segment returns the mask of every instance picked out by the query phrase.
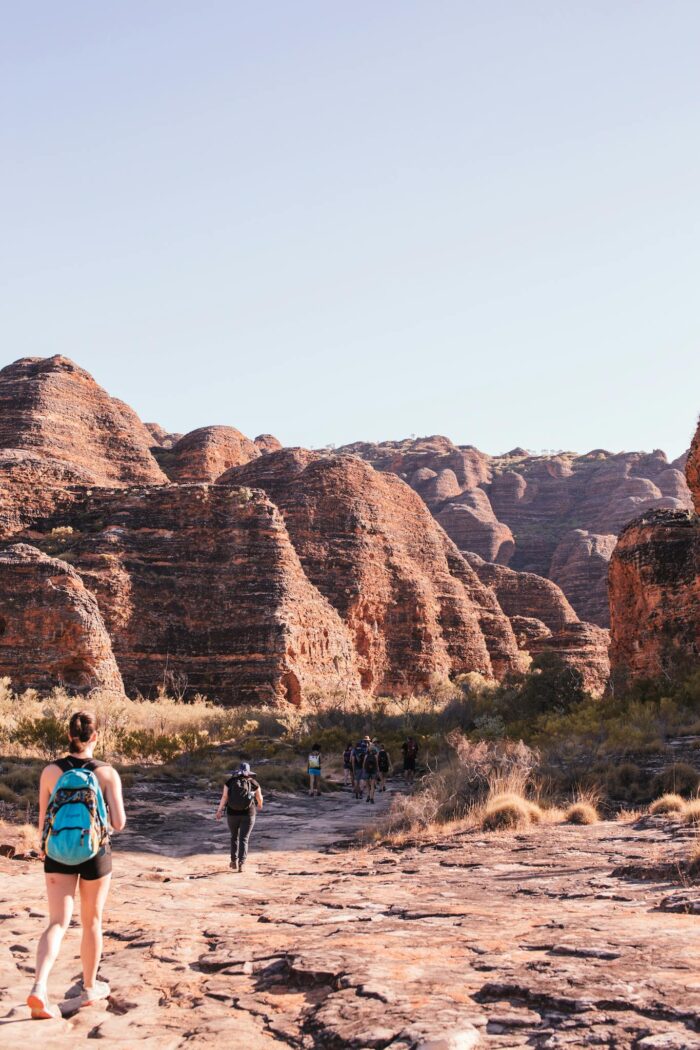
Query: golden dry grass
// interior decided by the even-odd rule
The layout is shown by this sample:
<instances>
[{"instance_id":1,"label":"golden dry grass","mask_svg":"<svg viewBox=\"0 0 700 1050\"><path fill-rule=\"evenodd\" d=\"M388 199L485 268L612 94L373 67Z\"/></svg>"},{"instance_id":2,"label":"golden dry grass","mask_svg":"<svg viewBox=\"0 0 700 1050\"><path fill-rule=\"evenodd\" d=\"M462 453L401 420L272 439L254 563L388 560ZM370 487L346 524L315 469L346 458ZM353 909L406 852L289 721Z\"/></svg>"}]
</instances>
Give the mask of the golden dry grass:
<instances>
[{"instance_id":1,"label":"golden dry grass","mask_svg":"<svg viewBox=\"0 0 700 1050\"><path fill-rule=\"evenodd\" d=\"M700 824L700 798L696 798L686 803L685 804L681 812L682 819L685 824L691 824L695 825Z\"/></svg>"},{"instance_id":2,"label":"golden dry grass","mask_svg":"<svg viewBox=\"0 0 700 1050\"><path fill-rule=\"evenodd\" d=\"M26 851L32 849L38 849L40 844L39 833L38 828L31 824L16 824L0 819L0 842L12 845L17 849L21 851Z\"/></svg>"},{"instance_id":3,"label":"golden dry grass","mask_svg":"<svg viewBox=\"0 0 700 1050\"><path fill-rule=\"evenodd\" d=\"M591 802L579 801L570 805L565 811L564 818L567 823L577 825L591 825L599 821L599 815L597 809Z\"/></svg>"},{"instance_id":4,"label":"golden dry grass","mask_svg":"<svg viewBox=\"0 0 700 1050\"><path fill-rule=\"evenodd\" d=\"M485 830L502 830L523 827L541 820L542 812L538 805L514 793L496 794L486 802L481 819L481 827Z\"/></svg>"},{"instance_id":5,"label":"golden dry grass","mask_svg":"<svg viewBox=\"0 0 700 1050\"><path fill-rule=\"evenodd\" d=\"M686 804L684 799L679 795L675 793L666 793L652 803L649 808L650 815L661 815L671 813L677 813L683 811Z\"/></svg>"},{"instance_id":6,"label":"golden dry grass","mask_svg":"<svg viewBox=\"0 0 700 1050\"><path fill-rule=\"evenodd\" d=\"M700 876L700 834L696 839L689 853L687 860L688 873L693 876L696 877Z\"/></svg>"}]
</instances>

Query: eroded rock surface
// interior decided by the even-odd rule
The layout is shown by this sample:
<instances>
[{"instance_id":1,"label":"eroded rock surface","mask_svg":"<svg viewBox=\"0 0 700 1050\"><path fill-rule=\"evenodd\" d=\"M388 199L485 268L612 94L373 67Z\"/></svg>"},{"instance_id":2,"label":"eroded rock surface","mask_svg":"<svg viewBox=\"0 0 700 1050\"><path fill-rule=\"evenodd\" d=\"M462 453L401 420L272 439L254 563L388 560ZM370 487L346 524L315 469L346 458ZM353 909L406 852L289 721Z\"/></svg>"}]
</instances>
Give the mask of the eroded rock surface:
<instances>
[{"instance_id":1,"label":"eroded rock surface","mask_svg":"<svg viewBox=\"0 0 700 1050\"><path fill-rule=\"evenodd\" d=\"M26 358L18 360L0 371L0 449L18 449L67 464L77 473L89 477L93 484L114 486L141 483L157 484L166 480L151 453L152 436L133 410L117 399L110 397L89 374L67 358L56 356L49 358Z\"/></svg>"},{"instance_id":2,"label":"eroded rock surface","mask_svg":"<svg viewBox=\"0 0 700 1050\"><path fill-rule=\"evenodd\" d=\"M664 452L614 454L600 448L582 456L569 452L535 456L518 447L502 456L489 456L470 446L455 446L447 438L436 436L409 441L350 445L345 449L363 457L379 470L397 473L420 494L461 551L472 551L489 560L555 580L560 585L580 618L607 627L606 577L614 537L627 522L650 509L686 510L692 505L679 460L669 465Z\"/></svg>"},{"instance_id":3,"label":"eroded rock surface","mask_svg":"<svg viewBox=\"0 0 700 1050\"><path fill-rule=\"evenodd\" d=\"M36 526L31 534L35 544L55 548L57 522L61 546L99 603L127 689L149 696L174 675L189 695L199 692L225 703L290 701L298 704L305 693L339 684L351 691L360 684L351 638L341 618L305 575L279 512L261 492L216 485L168 485L124 490L96 490L67 507L61 517Z\"/></svg>"},{"instance_id":4,"label":"eroded rock surface","mask_svg":"<svg viewBox=\"0 0 700 1050\"><path fill-rule=\"evenodd\" d=\"M689 846L669 822L605 823L588 828L547 825L514 836L468 832L437 844L348 852L331 844L368 821L367 806L333 794L317 800L274 798L258 819L248 871L236 876L226 866L227 833L211 819L216 798L168 781L145 786L131 799L129 832L116 841L115 874L106 915L105 955L101 971L113 990L108 1003L77 1012L70 999L63 1000L64 1020L28 1024L24 999L31 981L34 946L46 916L40 864L0 859L1 940L0 969L0 1037L6 1046L68 1048L97 1037L122 1047L147 1046L157 1050L238 1045L255 1050L285 1045L310 1050L370 1047L404 1049L610 1046L623 1050L700 1047L700 918L691 910L698 886L679 883L669 862ZM70 929L51 982L57 998L73 985L79 973L77 930Z\"/></svg>"},{"instance_id":5,"label":"eroded rock surface","mask_svg":"<svg viewBox=\"0 0 700 1050\"><path fill-rule=\"evenodd\" d=\"M323 593L348 625L358 656L363 687L375 693L395 693L428 686L434 678L470 670L500 676L523 665L510 624L490 589L486 588L441 528L436 526L422 500L394 475L380 473L354 455L326 456L299 448L270 454L225 474L219 481L263 488L283 514L289 534L309 579Z\"/></svg>"},{"instance_id":6,"label":"eroded rock surface","mask_svg":"<svg viewBox=\"0 0 700 1050\"><path fill-rule=\"evenodd\" d=\"M72 689L85 690L100 687L119 693L123 691L122 681L98 604L76 571L63 561L49 557L28 544L16 544L0 551L0 678L9 677L16 689L48 690L59 682Z\"/></svg>"},{"instance_id":7,"label":"eroded rock surface","mask_svg":"<svg viewBox=\"0 0 700 1050\"><path fill-rule=\"evenodd\" d=\"M227 426L208 426L193 431L183 436L170 449L156 449L155 454L161 467L172 482L213 482L231 467L242 465L259 456L261 452L258 446L235 428Z\"/></svg>"},{"instance_id":8,"label":"eroded rock surface","mask_svg":"<svg viewBox=\"0 0 700 1050\"><path fill-rule=\"evenodd\" d=\"M608 652L610 632L595 625L581 622L559 587L551 581L531 573L518 572L507 567L488 562L469 552L465 556L483 582L493 590L503 611L509 616L519 646L532 657L545 653L555 653L569 666L576 668L583 676L584 687L596 697L602 694L609 679L610 667Z\"/></svg>"},{"instance_id":9,"label":"eroded rock surface","mask_svg":"<svg viewBox=\"0 0 700 1050\"><path fill-rule=\"evenodd\" d=\"M695 667L700 656L700 522L696 513L659 511L644 516L623 530L612 556L609 577L609 589L611 620L611 661L615 674L625 678L655 677L663 673L674 675ZM700 428L698 426L686 464L688 481L696 507L700 504Z\"/></svg>"}]
</instances>

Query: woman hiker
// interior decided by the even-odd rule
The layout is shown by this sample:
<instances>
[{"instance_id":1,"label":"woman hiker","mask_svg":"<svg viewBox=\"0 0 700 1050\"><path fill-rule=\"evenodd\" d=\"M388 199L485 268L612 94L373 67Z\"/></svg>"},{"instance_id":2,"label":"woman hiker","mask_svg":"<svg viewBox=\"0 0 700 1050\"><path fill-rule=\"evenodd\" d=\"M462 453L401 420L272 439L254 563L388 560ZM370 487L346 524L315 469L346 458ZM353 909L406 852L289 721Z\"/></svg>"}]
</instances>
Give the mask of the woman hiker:
<instances>
[{"instance_id":1,"label":"woman hiker","mask_svg":"<svg viewBox=\"0 0 700 1050\"><path fill-rule=\"evenodd\" d=\"M227 814L227 820L231 836L230 868L234 871L243 872L248 853L249 840L256 818L256 809L263 809L263 797L259 783L255 780L248 763L242 762L224 785L222 795L216 813L216 819L221 819L225 809Z\"/></svg>"},{"instance_id":2,"label":"woman hiker","mask_svg":"<svg viewBox=\"0 0 700 1050\"><path fill-rule=\"evenodd\" d=\"M321 750L319 744L313 744L311 751L308 757L309 796L320 795L321 761Z\"/></svg>"},{"instance_id":3,"label":"woman hiker","mask_svg":"<svg viewBox=\"0 0 700 1050\"><path fill-rule=\"evenodd\" d=\"M33 1019L61 1018L60 1009L51 1003L47 991L47 982L72 916L76 892L80 895L82 984L78 1005L87 1006L110 995L109 984L97 978L102 952L102 920L111 880L112 860L109 830L121 831L126 823L120 776L109 764L93 759L93 753L98 737L96 719L92 712L82 711L71 716L69 727L69 754L47 765L42 771L39 788L39 818L49 914L48 924L40 939L37 952L35 982L27 999Z\"/></svg>"}]
</instances>

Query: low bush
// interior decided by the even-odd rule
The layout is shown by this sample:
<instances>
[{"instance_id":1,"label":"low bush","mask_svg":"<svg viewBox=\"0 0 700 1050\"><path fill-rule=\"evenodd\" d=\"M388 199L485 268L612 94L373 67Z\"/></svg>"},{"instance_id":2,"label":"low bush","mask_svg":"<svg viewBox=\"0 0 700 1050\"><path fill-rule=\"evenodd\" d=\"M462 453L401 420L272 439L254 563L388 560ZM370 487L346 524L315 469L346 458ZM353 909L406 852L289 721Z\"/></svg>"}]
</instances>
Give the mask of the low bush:
<instances>
[{"instance_id":1,"label":"low bush","mask_svg":"<svg viewBox=\"0 0 700 1050\"><path fill-rule=\"evenodd\" d=\"M679 762L673 764L655 777L652 782L652 791L654 795L669 793L688 796L696 792L700 783L700 775L694 767L687 763Z\"/></svg>"},{"instance_id":2,"label":"low bush","mask_svg":"<svg viewBox=\"0 0 700 1050\"><path fill-rule=\"evenodd\" d=\"M649 812L653 815L661 815L671 813L679 813L684 809L685 801L680 795L673 793L666 793L652 803L649 808Z\"/></svg>"}]
</instances>

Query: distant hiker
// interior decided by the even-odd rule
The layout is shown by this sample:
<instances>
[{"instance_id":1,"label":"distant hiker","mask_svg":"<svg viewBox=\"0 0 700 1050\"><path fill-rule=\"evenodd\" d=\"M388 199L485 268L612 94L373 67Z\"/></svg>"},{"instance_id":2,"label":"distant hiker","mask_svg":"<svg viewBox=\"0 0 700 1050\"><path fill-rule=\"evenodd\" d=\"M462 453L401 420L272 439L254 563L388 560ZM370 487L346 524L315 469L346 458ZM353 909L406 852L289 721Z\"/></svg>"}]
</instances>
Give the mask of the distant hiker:
<instances>
[{"instance_id":1,"label":"distant hiker","mask_svg":"<svg viewBox=\"0 0 700 1050\"><path fill-rule=\"evenodd\" d=\"M310 796L320 796L321 759L321 749L319 744L314 744L308 757L309 793Z\"/></svg>"},{"instance_id":2,"label":"distant hiker","mask_svg":"<svg viewBox=\"0 0 700 1050\"><path fill-rule=\"evenodd\" d=\"M248 853L249 839L256 820L256 809L263 809L263 797L259 783L255 780L248 763L243 762L225 783L220 801L216 813L216 819L221 819L225 809L227 816L227 821L231 835L230 868L234 871L243 872Z\"/></svg>"},{"instance_id":3,"label":"distant hiker","mask_svg":"<svg viewBox=\"0 0 700 1050\"><path fill-rule=\"evenodd\" d=\"M404 775L407 783L411 784L414 783L417 758L419 746L413 737L409 736L402 746Z\"/></svg>"},{"instance_id":4,"label":"distant hiker","mask_svg":"<svg viewBox=\"0 0 700 1050\"><path fill-rule=\"evenodd\" d=\"M392 767L390 756L381 742L378 746L377 762L378 760L378 785L380 791L386 792L386 777L390 774Z\"/></svg>"},{"instance_id":5,"label":"distant hiker","mask_svg":"<svg viewBox=\"0 0 700 1050\"><path fill-rule=\"evenodd\" d=\"M357 801L362 797L363 791L364 771L363 769L365 756L370 742L369 736L366 736L355 745L352 758L353 778L354 796Z\"/></svg>"},{"instance_id":6,"label":"distant hiker","mask_svg":"<svg viewBox=\"0 0 700 1050\"><path fill-rule=\"evenodd\" d=\"M353 746L351 742L348 742L343 754L344 786L353 786L353 769L352 764Z\"/></svg>"},{"instance_id":7,"label":"distant hiker","mask_svg":"<svg viewBox=\"0 0 700 1050\"><path fill-rule=\"evenodd\" d=\"M363 770L368 792L366 802L375 804L375 793L378 771L378 751L375 745L371 744L367 750L364 760Z\"/></svg>"},{"instance_id":8,"label":"distant hiker","mask_svg":"<svg viewBox=\"0 0 700 1050\"><path fill-rule=\"evenodd\" d=\"M110 830L122 831L126 822L120 777L109 764L93 759L93 752L98 736L95 715L82 710L72 715L69 725L69 754L47 765L41 773L39 789L39 824L49 911L48 925L40 939L37 952L35 982L27 999L33 1019L61 1018L60 1009L48 999L47 982L72 916L76 889L80 894L82 989L79 995L80 1006L85 1007L110 996L109 984L97 978L102 952L102 918L111 880L112 862Z\"/></svg>"}]
</instances>

